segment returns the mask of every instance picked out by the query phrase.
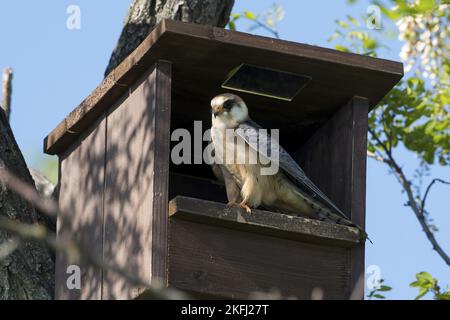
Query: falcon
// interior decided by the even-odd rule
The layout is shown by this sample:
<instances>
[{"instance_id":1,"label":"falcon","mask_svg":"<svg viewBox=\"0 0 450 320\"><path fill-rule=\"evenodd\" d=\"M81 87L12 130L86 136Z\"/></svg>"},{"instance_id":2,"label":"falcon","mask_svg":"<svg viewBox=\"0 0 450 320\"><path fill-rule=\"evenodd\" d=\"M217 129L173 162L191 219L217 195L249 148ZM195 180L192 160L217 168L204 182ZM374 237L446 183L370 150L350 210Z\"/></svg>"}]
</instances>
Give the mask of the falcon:
<instances>
[{"instance_id":1,"label":"falcon","mask_svg":"<svg viewBox=\"0 0 450 320\"><path fill-rule=\"evenodd\" d=\"M250 119L246 103L237 95L227 93L216 96L211 102L212 123L211 132L211 138L216 162L212 164L213 171L217 178L225 183L228 201L228 206L237 206L242 208L250 214L253 208L262 207L272 211L291 214L347 225L355 226L352 222L306 175L302 169L292 157L260 126ZM271 165L273 161L277 161L278 169L274 174L263 174L264 169ZM261 141L266 144L265 148L261 148ZM275 158L274 150L279 154ZM231 161L226 157L231 154ZM256 161L248 161L253 157ZM240 158L246 161L236 161Z\"/></svg>"}]
</instances>

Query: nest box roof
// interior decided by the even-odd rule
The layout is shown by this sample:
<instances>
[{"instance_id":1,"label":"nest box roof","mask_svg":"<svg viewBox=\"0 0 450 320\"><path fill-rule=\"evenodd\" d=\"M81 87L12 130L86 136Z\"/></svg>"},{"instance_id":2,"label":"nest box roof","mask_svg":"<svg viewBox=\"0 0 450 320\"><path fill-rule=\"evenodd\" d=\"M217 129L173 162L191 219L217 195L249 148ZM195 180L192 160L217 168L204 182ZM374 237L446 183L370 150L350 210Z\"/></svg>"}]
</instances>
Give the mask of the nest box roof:
<instances>
[{"instance_id":1,"label":"nest box roof","mask_svg":"<svg viewBox=\"0 0 450 320\"><path fill-rule=\"evenodd\" d=\"M368 99L372 109L403 76L403 68L402 63L313 46L269 38L207 26L180 22L171 20L165 20L158 24L141 45L104 79L102 83L49 134L44 142L44 152L51 154L60 154L86 129L104 112L129 90L136 80L158 60L167 60L173 63L172 96L172 105L181 104L183 108L172 109L172 125L179 126L187 125L196 119L210 121L209 102L216 94L231 90L222 88L222 84L227 80L231 72L243 64L306 76L310 80L291 101L274 99L270 97L237 92L248 104L252 118L270 128L284 128L286 133L293 135L309 134L328 119L354 96L360 96Z\"/></svg>"}]
</instances>

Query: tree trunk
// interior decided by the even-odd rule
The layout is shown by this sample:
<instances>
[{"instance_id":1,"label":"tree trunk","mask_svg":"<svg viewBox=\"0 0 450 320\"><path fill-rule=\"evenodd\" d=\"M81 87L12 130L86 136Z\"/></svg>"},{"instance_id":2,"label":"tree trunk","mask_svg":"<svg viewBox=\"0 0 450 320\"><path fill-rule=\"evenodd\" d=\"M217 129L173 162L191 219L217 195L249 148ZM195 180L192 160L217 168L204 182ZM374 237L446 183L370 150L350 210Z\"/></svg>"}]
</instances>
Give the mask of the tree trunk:
<instances>
[{"instance_id":1,"label":"tree trunk","mask_svg":"<svg viewBox=\"0 0 450 320\"><path fill-rule=\"evenodd\" d=\"M12 89L12 82L13 72L11 68L6 68L3 73L2 86L2 106L5 112L6 117L9 122L10 116L11 99Z\"/></svg>"},{"instance_id":2,"label":"tree trunk","mask_svg":"<svg viewBox=\"0 0 450 320\"><path fill-rule=\"evenodd\" d=\"M7 299L49 299L53 298L54 278L54 264L48 249L43 244L32 242L22 243L13 253L0 260L0 300ZM33 181L20 150L19 149L9 125L8 121L3 110L0 107L0 165L7 169L12 173L23 181L31 185L34 185ZM26 223L44 223L44 219L36 211L33 207L23 200L17 195L10 191L0 182L0 216ZM4 246L8 244L13 237L5 231L0 230L0 246Z\"/></svg>"},{"instance_id":3,"label":"tree trunk","mask_svg":"<svg viewBox=\"0 0 450 320\"><path fill-rule=\"evenodd\" d=\"M125 20L125 24L117 45L111 56L109 64L105 72L105 77L128 56L146 37L156 24L165 18L208 25L223 27L228 23L230 13L234 4L234 0L133 0Z\"/></svg>"}]
</instances>

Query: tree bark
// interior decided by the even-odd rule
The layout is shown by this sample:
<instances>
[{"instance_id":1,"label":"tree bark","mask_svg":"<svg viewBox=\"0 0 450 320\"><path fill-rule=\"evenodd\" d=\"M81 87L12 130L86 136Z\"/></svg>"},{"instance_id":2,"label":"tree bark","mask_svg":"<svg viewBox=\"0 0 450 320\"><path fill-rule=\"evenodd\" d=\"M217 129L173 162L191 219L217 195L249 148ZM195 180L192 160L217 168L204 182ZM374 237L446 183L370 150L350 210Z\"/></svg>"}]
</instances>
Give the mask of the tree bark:
<instances>
[{"instance_id":1,"label":"tree bark","mask_svg":"<svg viewBox=\"0 0 450 320\"><path fill-rule=\"evenodd\" d=\"M119 39L116 47L113 52L105 73L105 77L117 66L142 42L157 23L166 18L201 24L224 27L228 22L231 11L234 4L234 0L133 0L125 20L124 27Z\"/></svg>"},{"instance_id":2,"label":"tree bark","mask_svg":"<svg viewBox=\"0 0 450 320\"><path fill-rule=\"evenodd\" d=\"M49 251L43 244L34 242L27 242L25 243L20 243L19 247L0 261L0 300L7 299L49 299L53 298L54 278L54 265ZM4 111L0 107L0 166L7 169L23 181L31 185L34 185L33 181L20 150L15 140ZM0 216L25 223L45 223L43 217L30 205L17 195L10 191L0 182ZM11 235L0 229L0 245L5 246L14 239Z\"/></svg>"},{"instance_id":3,"label":"tree bark","mask_svg":"<svg viewBox=\"0 0 450 320\"><path fill-rule=\"evenodd\" d=\"M10 117L10 113L12 88L12 82L13 72L11 68L6 68L3 73L2 84L2 108L4 109L6 117L9 121Z\"/></svg>"}]
</instances>

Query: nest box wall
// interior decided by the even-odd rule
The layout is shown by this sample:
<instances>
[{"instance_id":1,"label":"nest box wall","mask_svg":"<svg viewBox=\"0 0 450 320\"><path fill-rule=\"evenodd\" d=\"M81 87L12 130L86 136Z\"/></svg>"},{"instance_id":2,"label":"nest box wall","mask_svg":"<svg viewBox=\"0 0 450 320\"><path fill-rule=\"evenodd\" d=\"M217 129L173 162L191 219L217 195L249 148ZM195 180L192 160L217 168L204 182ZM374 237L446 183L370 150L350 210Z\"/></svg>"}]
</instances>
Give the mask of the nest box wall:
<instances>
[{"instance_id":1,"label":"nest box wall","mask_svg":"<svg viewBox=\"0 0 450 320\"><path fill-rule=\"evenodd\" d=\"M224 186L210 179L212 175L208 165L173 165L170 160L170 133L177 128L193 129L193 121L202 121L204 131L210 126L209 103L212 97L227 90L220 87L238 66L247 65L305 76L308 80L291 101L242 92L237 92L247 103L252 118L265 127L280 129L280 142L299 162L310 177L355 223L364 226L367 113L400 79L403 73L400 63L210 27L166 20L159 24L133 53L103 80L105 81L50 133L44 143L44 152L58 155L60 160L60 207L68 219L58 219L58 238L73 236L104 261L112 261L148 281L158 279L171 286L206 295L246 298L250 292L279 288L282 294L308 299L316 288L322 289L324 298L363 298L364 262L364 244L355 239L352 228L340 226L333 230L329 224L298 218L288 221L276 220L281 216L265 213L249 217L227 209L220 203L226 201ZM113 273L92 268L82 262L82 290L68 290L66 286L66 266L72 263L65 254L57 254L56 298L135 298L146 288L134 287ZM271 254L278 256L271 262ZM242 254L251 251L253 255Z\"/></svg>"}]
</instances>

